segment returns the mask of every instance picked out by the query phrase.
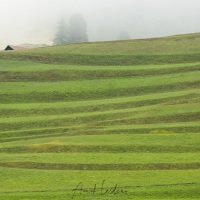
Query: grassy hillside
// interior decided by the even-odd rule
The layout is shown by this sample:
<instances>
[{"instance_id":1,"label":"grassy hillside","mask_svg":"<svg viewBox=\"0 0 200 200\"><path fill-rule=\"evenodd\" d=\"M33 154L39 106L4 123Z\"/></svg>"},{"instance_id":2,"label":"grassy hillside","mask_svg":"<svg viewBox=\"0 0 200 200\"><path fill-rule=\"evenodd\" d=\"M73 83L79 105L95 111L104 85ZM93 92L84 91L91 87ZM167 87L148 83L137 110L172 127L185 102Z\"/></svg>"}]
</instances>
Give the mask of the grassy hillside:
<instances>
[{"instance_id":1,"label":"grassy hillside","mask_svg":"<svg viewBox=\"0 0 200 200\"><path fill-rule=\"evenodd\" d=\"M118 41L110 42L88 43L77 44L73 44L62 46L56 46L52 47L21 51L13 52L0 52L0 58L3 59L26 60L39 62L46 63L54 63L76 65L104 65L102 66L112 65L116 66L127 65L136 66L134 65L166 64L187 63L200 62L200 33L196 34L180 35L162 38L158 38L139 40Z\"/></svg>"},{"instance_id":2,"label":"grassy hillside","mask_svg":"<svg viewBox=\"0 0 200 200\"><path fill-rule=\"evenodd\" d=\"M199 199L200 192L200 80L199 42L200 34L193 34L155 39L78 44L22 51L4 52L0 53L0 183L0 199L35 199L76 199L80 200L101 199ZM135 58L139 58L137 63Z\"/></svg>"}]
</instances>

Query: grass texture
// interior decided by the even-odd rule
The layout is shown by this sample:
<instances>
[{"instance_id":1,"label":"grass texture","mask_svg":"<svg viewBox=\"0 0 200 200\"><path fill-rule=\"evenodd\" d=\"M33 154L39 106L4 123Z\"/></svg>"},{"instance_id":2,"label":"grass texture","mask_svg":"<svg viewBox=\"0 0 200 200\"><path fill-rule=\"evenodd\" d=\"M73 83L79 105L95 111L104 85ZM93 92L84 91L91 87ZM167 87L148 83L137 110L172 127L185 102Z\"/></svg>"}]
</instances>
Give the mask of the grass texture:
<instances>
[{"instance_id":1,"label":"grass texture","mask_svg":"<svg viewBox=\"0 0 200 200\"><path fill-rule=\"evenodd\" d=\"M75 199L79 200L98 199L185 199L199 199L200 195L200 91L200 34L191 34L152 39L75 44L30 50L6 52L0 52L0 198L5 200L46 199Z\"/></svg>"}]
</instances>

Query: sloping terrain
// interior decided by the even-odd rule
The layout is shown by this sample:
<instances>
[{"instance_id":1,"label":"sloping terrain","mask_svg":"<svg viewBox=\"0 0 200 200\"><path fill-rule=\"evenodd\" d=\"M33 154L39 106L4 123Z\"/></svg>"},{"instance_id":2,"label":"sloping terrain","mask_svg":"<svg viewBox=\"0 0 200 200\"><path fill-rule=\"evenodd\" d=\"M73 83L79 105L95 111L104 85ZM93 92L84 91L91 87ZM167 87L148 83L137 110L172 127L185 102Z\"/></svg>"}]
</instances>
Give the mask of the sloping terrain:
<instances>
[{"instance_id":1,"label":"sloping terrain","mask_svg":"<svg viewBox=\"0 0 200 200\"><path fill-rule=\"evenodd\" d=\"M200 35L198 32L197 34L181 35L174 36L162 38L156 38L140 40L131 40L123 41L105 42L87 43L77 44L73 44L62 46L57 46L45 48L33 49L22 51L13 51L4 53L0 52L0 59L26 60L52 64L53 63L64 64L77 65L93 65L97 66L99 65L104 66L111 65L118 66L129 65L133 66L138 65L163 64L190 63L196 62L200 62Z\"/></svg>"},{"instance_id":2,"label":"sloping terrain","mask_svg":"<svg viewBox=\"0 0 200 200\"><path fill-rule=\"evenodd\" d=\"M130 199L198 199L200 195L200 91L200 34L195 34L163 38L140 40L77 44L36 49L24 51L0 52L0 169L1 173L0 184L0 198L7 199Z\"/></svg>"}]
</instances>

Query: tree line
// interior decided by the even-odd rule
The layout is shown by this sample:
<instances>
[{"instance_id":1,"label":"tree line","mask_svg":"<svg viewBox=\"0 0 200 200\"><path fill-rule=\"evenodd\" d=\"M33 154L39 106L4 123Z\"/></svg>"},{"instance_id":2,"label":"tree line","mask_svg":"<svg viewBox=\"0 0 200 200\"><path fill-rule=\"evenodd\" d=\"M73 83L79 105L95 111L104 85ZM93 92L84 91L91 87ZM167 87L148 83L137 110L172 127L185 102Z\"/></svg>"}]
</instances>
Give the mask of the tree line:
<instances>
[{"instance_id":1,"label":"tree line","mask_svg":"<svg viewBox=\"0 0 200 200\"><path fill-rule=\"evenodd\" d=\"M77 15L73 15L70 19L68 24L65 19L62 18L59 23L58 26L56 34L53 40L54 45L60 45L73 43L88 42L87 27L86 21L85 20L82 15L78 14Z\"/></svg>"},{"instance_id":2,"label":"tree line","mask_svg":"<svg viewBox=\"0 0 200 200\"><path fill-rule=\"evenodd\" d=\"M87 26L86 22L84 18L81 14L75 14L77 15L73 15L67 23L63 17L58 24L57 31L53 40L54 45L61 45L75 43L88 42ZM121 31L118 35L117 40L126 40L130 39L130 37L128 33L124 31Z\"/></svg>"}]
</instances>

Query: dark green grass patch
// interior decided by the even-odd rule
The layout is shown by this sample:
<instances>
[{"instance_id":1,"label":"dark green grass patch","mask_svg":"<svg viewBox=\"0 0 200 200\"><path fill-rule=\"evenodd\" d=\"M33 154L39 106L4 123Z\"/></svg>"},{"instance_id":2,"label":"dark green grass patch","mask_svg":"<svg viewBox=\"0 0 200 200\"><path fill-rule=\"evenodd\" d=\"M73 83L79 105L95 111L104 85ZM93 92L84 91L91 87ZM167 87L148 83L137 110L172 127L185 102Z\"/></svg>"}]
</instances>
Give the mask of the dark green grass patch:
<instances>
[{"instance_id":1,"label":"dark green grass patch","mask_svg":"<svg viewBox=\"0 0 200 200\"><path fill-rule=\"evenodd\" d=\"M196 152L200 152L200 147L196 146L188 145L173 145L175 146L168 145L170 146L164 145L136 145L109 145L77 145L64 145L46 144L42 144L40 145L20 146L8 147L0 148L0 152L5 153L66 153L64 152L71 153L80 153L82 152L87 153L92 152L101 153L105 152L112 153L123 153L128 152L128 153L132 152L145 153L166 153L170 152L179 153Z\"/></svg>"},{"instance_id":2,"label":"dark green grass patch","mask_svg":"<svg viewBox=\"0 0 200 200\"><path fill-rule=\"evenodd\" d=\"M99 171L104 170L102 171L109 170L159 170L183 170L200 169L200 163L160 163L140 164L72 164L52 163L46 163L26 162L10 162L6 163L0 163L0 166L3 167L18 168L33 169L54 170L97 170Z\"/></svg>"}]
</instances>

